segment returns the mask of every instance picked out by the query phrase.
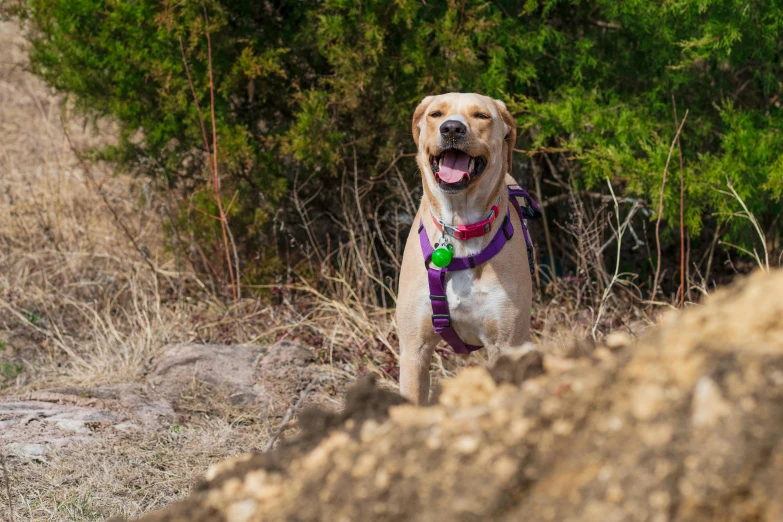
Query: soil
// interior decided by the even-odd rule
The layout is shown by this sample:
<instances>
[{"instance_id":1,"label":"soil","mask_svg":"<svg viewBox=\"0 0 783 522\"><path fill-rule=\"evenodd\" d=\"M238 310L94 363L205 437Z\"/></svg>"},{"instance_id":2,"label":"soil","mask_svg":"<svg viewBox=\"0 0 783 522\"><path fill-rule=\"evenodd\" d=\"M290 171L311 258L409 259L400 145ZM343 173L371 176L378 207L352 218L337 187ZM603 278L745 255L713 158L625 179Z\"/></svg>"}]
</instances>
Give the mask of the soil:
<instances>
[{"instance_id":1,"label":"soil","mask_svg":"<svg viewBox=\"0 0 783 522\"><path fill-rule=\"evenodd\" d=\"M310 413L302 419L303 433L269 455L248 455L212 467L206 480L190 498L143 520L150 521L319 521L546 520L569 521L771 521L783 518L783 333L783 272L755 275L713 295L702 306L666 318L663 325L635 345L620 337L609 338L605 344L576 343L566 356L553 356L544 349L532 356L529 350L489 371L480 367L468 368L443 384L438 404L426 408L403 404L394 394L373 388L371 380L362 383L351 394L344 414Z\"/></svg>"}]
</instances>

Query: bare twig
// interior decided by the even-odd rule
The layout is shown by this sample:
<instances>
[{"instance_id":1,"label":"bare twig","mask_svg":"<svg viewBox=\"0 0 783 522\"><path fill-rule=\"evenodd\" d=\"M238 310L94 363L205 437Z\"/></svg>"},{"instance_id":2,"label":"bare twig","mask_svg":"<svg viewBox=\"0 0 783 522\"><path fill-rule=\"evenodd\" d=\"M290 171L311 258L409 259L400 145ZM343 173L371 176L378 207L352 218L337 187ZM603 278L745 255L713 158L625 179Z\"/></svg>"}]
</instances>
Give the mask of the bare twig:
<instances>
[{"instance_id":1,"label":"bare twig","mask_svg":"<svg viewBox=\"0 0 783 522\"><path fill-rule=\"evenodd\" d=\"M149 258L147 251L139 245L135 237L120 216L118 212L110 202L107 196L100 185L95 178L91 168L84 160L72 141L69 133L64 123L63 126L63 133L73 154L82 167L86 177L93 191L99 195L107 208L108 208L117 224L139 254L144 262L148 265L153 272L157 274L158 271Z\"/></svg>"},{"instance_id":2,"label":"bare twig","mask_svg":"<svg viewBox=\"0 0 783 522\"><path fill-rule=\"evenodd\" d=\"M222 203L220 177L218 167L218 158L215 101L215 92L212 61L212 48L208 13L205 4L202 0L208 49L208 59L212 140L212 146L210 146L204 118L192 78L183 43L181 38L179 38L180 47L183 63L196 109L205 149L207 156L212 155L207 160L218 209L217 219L220 221L224 252L228 268L234 303L235 307L240 296L238 285L239 273L238 258L232 235L228 227L228 217ZM234 258L233 263L229 241L234 247Z\"/></svg>"},{"instance_id":3,"label":"bare twig","mask_svg":"<svg viewBox=\"0 0 783 522\"><path fill-rule=\"evenodd\" d=\"M371 182L373 182L382 179L386 174L392 170L400 159L408 157L415 157L417 153L402 153L395 157L392 161L387 167L384 171L377 176L369 178Z\"/></svg>"},{"instance_id":4,"label":"bare twig","mask_svg":"<svg viewBox=\"0 0 783 522\"><path fill-rule=\"evenodd\" d=\"M179 41L183 63L193 98L199 121L202 133L203 140L204 140L205 151L209 156L210 150L203 116L192 79L188 62L186 56L184 45L180 36Z\"/></svg>"},{"instance_id":5,"label":"bare twig","mask_svg":"<svg viewBox=\"0 0 783 522\"><path fill-rule=\"evenodd\" d=\"M550 281L554 281L556 277L555 261L553 251L551 237L545 208L541 207L543 227L545 236L545 240L547 248L547 253L549 257L549 263L551 272L549 277ZM543 199L540 180L541 180L541 170L535 161L532 161L533 170L536 189L536 194L539 200ZM555 168L545 153L544 157L553 175L556 175Z\"/></svg>"},{"instance_id":6,"label":"bare twig","mask_svg":"<svg viewBox=\"0 0 783 522\"><path fill-rule=\"evenodd\" d=\"M666 178L670 161L673 153L674 147L679 137L688 115L688 109L686 111L670 147L667 159L663 173L662 184L661 182L658 211L655 231L657 250L657 263L648 312L651 316L654 301L657 293L659 279L660 275L661 261L660 227L663 211L663 201Z\"/></svg>"},{"instance_id":7,"label":"bare twig","mask_svg":"<svg viewBox=\"0 0 783 522\"><path fill-rule=\"evenodd\" d=\"M546 147L541 149L531 150L520 149L514 148L514 152L522 153L531 157L539 154L556 153L567 152L569 149L561 148L556 148Z\"/></svg>"},{"instance_id":8,"label":"bare twig","mask_svg":"<svg viewBox=\"0 0 783 522\"><path fill-rule=\"evenodd\" d=\"M235 277L229 246L228 234L227 230L228 226L228 219L223 207L220 192L220 178L218 168L217 132L216 127L215 100L215 91L213 75L213 70L212 49L208 15L205 2L202 0L202 4L205 21L205 29L208 47L208 63L210 95L211 122L212 128L212 159L213 165L212 172L213 183L219 215L221 219L221 226L224 250L229 271L229 275L231 283L233 300L236 308L238 298L238 282L239 274L237 273Z\"/></svg>"},{"instance_id":9,"label":"bare twig","mask_svg":"<svg viewBox=\"0 0 783 522\"><path fill-rule=\"evenodd\" d=\"M591 331L594 340L596 337L596 332L605 308L606 302L610 294L612 287L618 279L620 263L622 240L624 229L620 219L620 215L619 204L615 196L610 180L607 179L607 184L613 200L617 224L617 247L615 268L613 276L609 283L606 287L603 294L595 321ZM629 222L627 219L626 226Z\"/></svg>"},{"instance_id":10,"label":"bare twig","mask_svg":"<svg viewBox=\"0 0 783 522\"><path fill-rule=\"evenodd\" d=\"M402 192L406 207L412 219L416 216L416 208L413 202L413 200L401 172L398 167L395 167L395 171L398 177L398 179L402 188L401 192Z\"/></svg>"},{"instance_id":11,"label":"bare twig","mask_svg":"<svg viewBox=\"0 0 783 522\"><path fill-rule=\"evenodd\" d=\"M566 193L563 194L559 194L542 201L538 201L539 206L543 208L551 206L562 201L570 198L570 194ZM611 196L597 192L580 191L578 195L609 202L612 201ZM645 202L639 199L630 197L618 197L616 198L619 203L626 203L637 204L641 207L644 207Z\"/></svg>"},{"instance_id":12,"label":"bare twig","mask_svg":"<svg viewBox=\"0 0 783 522\"><path fill-rule=\"evenodd\" d=\"M686 290L685 285L686 276L685 245L684 210L684 175L683 158L680 135L677 135L677 145L679 157L680 177L680 217L680 285L678 290L679 304L680 308L684 306ZM674 96L672 96L674 123L676 128L678 120L676 104Z\"/></svg>"},{"instance_id":13,"label":"bare twig","mask_svg":"<svg viewBox=\"0 0 783 522\"><path fill-rule=\"evenodd\" d=\"M626 230L630 231L636 243L633 248L636 249L643 244L637 235L636 235L631 226L631 221L637 211L641 206L639 202L634 202L621 227L624 234ZM598 256L602 255L605 249L617 238L611 236L598 250ZM614 198L618 204L622 202L620 198Z\"/></svg>"},{"instance_id":14,"label":"bare twig","mask_svg":"<svg viewBox=\"0 0 783 522\"><path fill-rule=\"evenodd\" d=\"M384 287L386 286L382 280L382 269L377 250L374 246L368 224L362 210L358 184L358 162L356 148L352 147L353 151L354 189L354 197L357 208L357 214L363 230L365 239L369 239L367 246L368 251L372 253L375 261L378 272L377 277L371 266L366 266L360 252L357 252L358 257L366 271L368 276L375 280ZM381 292L381 299L383 307L386 308L387 306L385 293Z\"/></svg>"},{"instance_id":15,"label":"bare twig","mask_svg":"<svg viewBox=\"0 0 783 522\"><path fill-rule=\"evenodd\" d=\"M590 22L595 25L599 27L610 29L620 29L623 27L620 25L615 23L602 21L600 20L591 20Z\"/></svg>"},{"instance_id":16,"label":"bare twig","mask_svg":"<svg viewBox=\"0 0 783 522\"><path fill-rule=\"evenodd\" d=\"M767 246L766 237L756 217L751 213L746 205L733 186L730 180L727 179L727 185L731 192L717 190L720 193L732 196L739 202L743 209L743 212L731 215L745 218L749 220L756 231L764 249L764 259L763 263L754 246L752 253L745 249L729 243L721 242L721 244L725 244L733 247L755 258L758 265L767 272L770 268L769 259L769 254Z\"/></svg>"},{"instance_id":17,"label":"bare twig","mask_svg":"<svg viewBox=\"0 0 783 522\"><path fill-rule=\"evenodd\" d=\"M272 448L274 444L283 432L293 416L299 408L316 383L318 379L317 377L312 379L306 388L301 394L295 405L289 408L281 424L264 447L262 452L266 453Z\"/></svg>"}]
</instances>

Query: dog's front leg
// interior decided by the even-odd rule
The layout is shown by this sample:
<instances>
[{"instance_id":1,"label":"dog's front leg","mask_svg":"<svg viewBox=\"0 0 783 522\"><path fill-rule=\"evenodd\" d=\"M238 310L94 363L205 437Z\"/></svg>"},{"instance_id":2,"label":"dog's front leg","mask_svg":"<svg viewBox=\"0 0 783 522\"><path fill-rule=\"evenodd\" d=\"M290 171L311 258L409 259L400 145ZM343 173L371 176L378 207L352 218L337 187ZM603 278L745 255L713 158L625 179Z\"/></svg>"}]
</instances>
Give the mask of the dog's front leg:
<instances>
[{"instance_id":1,"label":"dog's front leg","mask_svg":"<svg viewBox=\"0 0 783 522\"><path fill-rule=\"evenodd\" d=\"M400 344L400 394L407 399L416 404L425 404L429 401L430 381L429 367L436 342L416 336L411 336L407 339L401 337Z\"/></svg>"},{"instance_id":2,"label":"dog's front leg","mask_svg":"<svg viewBox=\"0 0 783 522\"><path fill-rule=\"evenodd\" d=\"M500 357L506 351L504 346L497 344L489 344L485 346L487 361L487 367L492 368Z\"/></svg>"}]
</instances>

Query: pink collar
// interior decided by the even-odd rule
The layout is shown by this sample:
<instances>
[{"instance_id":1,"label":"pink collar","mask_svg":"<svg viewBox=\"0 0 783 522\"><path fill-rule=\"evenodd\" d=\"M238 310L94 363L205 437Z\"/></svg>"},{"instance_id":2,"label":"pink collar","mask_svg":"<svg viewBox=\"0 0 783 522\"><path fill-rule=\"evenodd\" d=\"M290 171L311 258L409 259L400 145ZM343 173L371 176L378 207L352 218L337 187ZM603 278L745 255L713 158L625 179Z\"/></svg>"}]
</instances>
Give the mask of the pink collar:
<instances>
[{"instance_id":1,"label":"pink collar","mask_svg":"<svg viewBox=\"0 0 783 522\"><path fill-rule=\"evenodd\" d=\"M448 235L460 240L466 240L486 235L491 231L493 222L497 219L499 212L500 196L492 207L484 219L475 223L467 225L453 225L447 224L442 220L438 218L431 211L434 224L438 230Z\"/></svg>"}]
</instances>

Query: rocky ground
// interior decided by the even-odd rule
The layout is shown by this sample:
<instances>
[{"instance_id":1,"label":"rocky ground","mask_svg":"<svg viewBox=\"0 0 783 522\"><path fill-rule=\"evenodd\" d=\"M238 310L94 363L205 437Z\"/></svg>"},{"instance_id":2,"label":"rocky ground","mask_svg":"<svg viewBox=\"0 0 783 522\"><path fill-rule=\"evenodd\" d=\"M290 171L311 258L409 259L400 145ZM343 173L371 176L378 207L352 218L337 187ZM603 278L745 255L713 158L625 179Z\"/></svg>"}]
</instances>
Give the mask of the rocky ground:
<instances>
[{"instance_id":1,"label":"rocky ground","mask_svg":"<svg viewBox=\"0 0 783 522\"><path fill-rule=\"evenodd\" d=\"M265 451L284 433L296 430L296 414L298 406L318 404L333 411L339 404L327 390L341 381L327 368L314 364L312 352L294 343L282 342L269 346L171 345L150 361L145 381L94 386L64 386L18 394L0 395L0 446L7 460L17 517L22 520L59 519L72 520L103 519L116 514L137 515L187 493L195 480L217 459L250 450ZM0 509L0 520L10 518L4 493Z\"/></svg>"},{"instance_id":2,"label":"rocky ground","mask_svg":"<svg viewBox=\"0 0 783 522\"><path fill-rule=\"evenodd\" d=\"M75 445L84 446L96 441L136 433L153 434L161 430L196 422L205 414L215 414L218 410L233 409L233 412L220 411L220 415L233 415L235 422L243 417L260 417L262 412L274 411L281 415L294 406L309 384L329 381L332 376L314 364L312 355L307 349L292 343L283 342L270 346L172 345L167 348L161 357L150 360L146 383L125 383L92 387L59 387L17 395L0 396L0 443L9 457L32 458L44 461L48 453ZM308 402L327 405L329 401L315 392Z\"/></svg>"},{"instance_id":3,"label":"rocky ground","mask_svg":"<svg viewBox=\"0 0 783 522\"><path fill-rule=\"evenodd\" d=\"M783 519L783 295L783 271L770 274L759 273L709 297L704 305L668 318L661 327L634 345L622 336L610 336L606 345L576 343L567 358L549 356L546 350L524 353L492 370L471 367L443 384L438 403L430 407L401 406L399 397L365 383L351 391L343 414L310 412L301 419L302 433L272 454L251 454L213 467L191 498L144 519L148 522L286 520L309 521L551 520L556 521L778 521Z\"/></svg>"}]
</instances>

